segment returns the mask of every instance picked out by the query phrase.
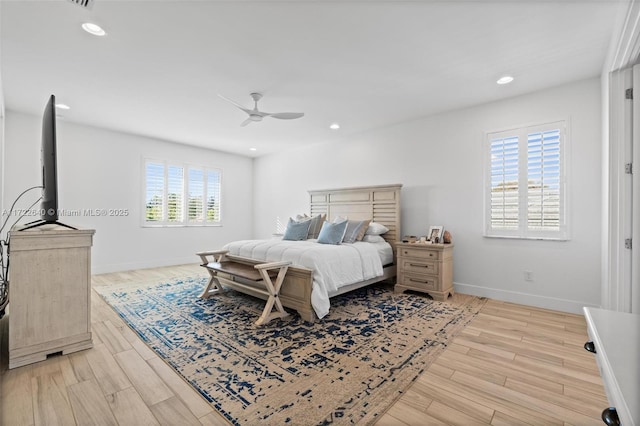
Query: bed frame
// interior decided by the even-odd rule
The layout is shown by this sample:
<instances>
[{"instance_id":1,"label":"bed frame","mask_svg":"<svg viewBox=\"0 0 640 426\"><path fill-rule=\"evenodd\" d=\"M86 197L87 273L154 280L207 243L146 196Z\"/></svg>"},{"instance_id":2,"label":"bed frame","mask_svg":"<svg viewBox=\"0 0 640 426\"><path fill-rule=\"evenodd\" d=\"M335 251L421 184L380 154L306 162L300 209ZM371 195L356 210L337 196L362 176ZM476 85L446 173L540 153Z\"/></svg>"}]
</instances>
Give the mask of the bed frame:
<instances>
[{"instance_id":1,"label":"bed frame","mask_svg":"<svg viewBox=\"0 0 640 426\"><path fill-rule=\"evenodd\" d=\"M381 236L394 248L393 264L383 266L383 276L341 287L338 292L329 296L332 297L378 282L391 279L396 276L396 244L399 240L401 229L400 200L401 184L308 191L310 196L310 215L326 214L329 222L338 216L347 217L351 220L370 220L385 225L390 231ZM304 321L314 322L317 318L311 303L311 294L313 283L313 273L311 269L295 266L289 266L279 292L279 299L285 307L296 310ZM226 275L222 272L217 272L217 276L222 278L225 285L247 294L265 299L264 286L254 281L231 275ZM242 264L254 266L265 262L237 256L226 255L226 259ZM206 263L204 255L210 255L217 252L202 252L197 254L203 259L203 267Z\"/></svg>"}]
</instances>

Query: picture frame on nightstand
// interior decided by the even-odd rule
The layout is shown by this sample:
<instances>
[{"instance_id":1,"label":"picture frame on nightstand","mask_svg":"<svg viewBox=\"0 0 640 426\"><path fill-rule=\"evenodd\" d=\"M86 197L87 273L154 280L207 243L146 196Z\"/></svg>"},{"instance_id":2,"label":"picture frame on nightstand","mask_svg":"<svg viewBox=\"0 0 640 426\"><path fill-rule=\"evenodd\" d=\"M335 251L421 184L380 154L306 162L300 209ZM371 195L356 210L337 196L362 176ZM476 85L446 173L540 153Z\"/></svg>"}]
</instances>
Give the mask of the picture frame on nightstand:
<instances>
[{"instance_id":1,"label":"picture frame on nightstand","mask_svg":"<svg viewBox=\"0 0 640 426\"><path fill-rule=\"evenodd\" d=\"M429 229L427 236L427 241L428 241L432 243L438 243L442 242L443 233L444 231L443 226L430 226Z\"/></svg>"}]
</instances>

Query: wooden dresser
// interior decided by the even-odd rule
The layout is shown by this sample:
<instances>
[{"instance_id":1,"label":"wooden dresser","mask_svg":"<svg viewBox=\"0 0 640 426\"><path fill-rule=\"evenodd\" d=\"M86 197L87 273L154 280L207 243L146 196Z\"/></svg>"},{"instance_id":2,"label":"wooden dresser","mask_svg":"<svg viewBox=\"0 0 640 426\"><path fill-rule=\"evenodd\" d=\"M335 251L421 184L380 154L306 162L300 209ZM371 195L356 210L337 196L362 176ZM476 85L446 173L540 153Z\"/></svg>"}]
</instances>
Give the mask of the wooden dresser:
<instances>
[{"instance_id":1,"label":"wooden dresser","mask_svg":"<svg viewBox=\"0 0 640 426\"><path fill-rule=\"evenodd\" d=\"M47 359L48 355L60 352L65 354L92 347L91 318L91 249L94 230L74 230L52 225L47 225L39 228L11 232L9 250L10 265L9 272L10 287L9 320L9 369Z\"/></svg>"},{"instance_id":2,"label":"wooden dresser","mask_svg":"<svg viewBox=\"0 0 640 426\"><path fill-rule=\"evenodd\" d=\"M600 372L610 406L603 408L602 418L608 424L620 424L624 426L640 425L640 315L601 309L584 307L584 312L590 341L585 344L585 349L594 353Z\"/></svg>"},{"instance_id":3,"label":"wooden dresser","mask_svg":"<svg viewBox=\"0 0 640 426\"><path fill-rule=\"evenodd\" d=\"M442 301L446 300L448 296L454 294L453 283L453 244L397 243L397 281L394 290L397 294L408 290L413 290L427 293L435 300Z\"/></svg>"}]
</instances>

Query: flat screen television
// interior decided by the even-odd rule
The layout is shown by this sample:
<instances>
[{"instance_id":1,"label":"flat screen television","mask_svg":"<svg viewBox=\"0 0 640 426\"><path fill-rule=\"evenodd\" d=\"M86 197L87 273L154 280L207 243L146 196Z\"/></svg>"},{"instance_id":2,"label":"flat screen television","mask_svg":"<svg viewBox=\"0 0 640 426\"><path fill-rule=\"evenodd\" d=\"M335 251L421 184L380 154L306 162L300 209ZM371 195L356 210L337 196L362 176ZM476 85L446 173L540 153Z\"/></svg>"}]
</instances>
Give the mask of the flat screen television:
<instances>
[{"instance_id":1,"label":"flat screen television","mask_svg":"<svg viewBox=\"0 0 640 426\"><path fill-rule=\"evenodd\" d=\"M57 139L56 118L55 95L52 94L49 99L45 107L43 115L42 124L41 157L42 185L42 199L40 207L40 220L26 224L22 229L23 230L32 228L47 224L57 224L73 229L73 227L58 222L58 195L57 172Z\"/></svg>"},{"instance_id":2,"label":"flat screen television","mask_svg":"<svg viewBox=\"0 0 640 426\"><path fill-rule=\"evenodd\" d=\"M42 172L42 199L40 211L41 216L41 220L47 223L57 223L58 217L57 167L56 127L55 96L51 95L43 113L42 128L41 162Z\"/></svg>"}]
</instances>

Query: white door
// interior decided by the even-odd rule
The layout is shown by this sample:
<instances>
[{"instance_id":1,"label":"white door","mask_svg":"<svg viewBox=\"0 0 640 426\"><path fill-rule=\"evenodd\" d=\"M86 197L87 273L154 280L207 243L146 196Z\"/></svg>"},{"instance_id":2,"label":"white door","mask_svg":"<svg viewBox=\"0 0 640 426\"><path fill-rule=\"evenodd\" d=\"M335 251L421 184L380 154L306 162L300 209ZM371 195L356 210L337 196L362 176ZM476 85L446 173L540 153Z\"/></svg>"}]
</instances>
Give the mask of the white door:
<instances>
[{"instance_id":1,"label":"white door","mask_svg":"<svg viewBox=\"0 0 640 426\"><path fill-rule=\"evenodd\" d=\"M632 167L630 176L631 178L630 190L631 202L630 220L631 224L631 242L630 255L631 278L629 291L630 295L630 311L634 313L640 313L640 66L636 64L633 68L633 79L634 85L638 87L634 94L632 102L633 117L632 134L631 140L628 142Z\"/></svg>"},{"instance_id":2,"label":"white door","mask_svg":"<svg viewBox=\"0 0 640 426\"><path fill-rule=\"evenodd\" d=\"M640 296L640 290L631 291L640 287L633 283L638 281L638 268L634 264L633 235L640 230L640 225L634 226L634 212L639 212L640 208L634 208L634 202L640 202L640 196L634 196L634 188L640 189L640 185L634 185L633 163L634 139L640 137L640 106L635 106L640 100L640 68L628 68L610 73L609 84L609 116L608 127L609 139L607 149L603 154L607 157L603 164L606 183L606 194L603 200L604 211L607 223L606 238L603 242L606 246L605 283L602 296L602 308L624 312L632 312L632 304L636 311L640 308L640 302L634 301L634 297ZM636 80L638 88L635 95L635 101L630 95ZM640 239L635 238L636 252L640 253ZM640 178L640 162L636 162L636 176ZM635 153L640 153L640 149L636 149Z\"/></svg>"}]
</instances>

